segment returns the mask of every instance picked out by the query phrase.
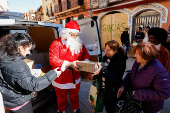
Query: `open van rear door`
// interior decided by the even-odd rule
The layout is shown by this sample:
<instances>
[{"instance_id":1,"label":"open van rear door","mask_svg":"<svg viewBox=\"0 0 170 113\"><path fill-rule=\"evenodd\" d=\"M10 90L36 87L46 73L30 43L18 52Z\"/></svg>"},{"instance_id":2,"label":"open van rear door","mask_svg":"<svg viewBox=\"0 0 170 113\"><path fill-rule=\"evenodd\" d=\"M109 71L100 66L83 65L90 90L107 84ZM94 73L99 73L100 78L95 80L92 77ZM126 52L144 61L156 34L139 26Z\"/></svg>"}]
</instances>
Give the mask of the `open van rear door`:
<instances>
[{"instance_id":1,"label":"open van rear door","mask_svg":"<svg viewBox=\"0 0 170 113\"><path fill-rule=\"evenodd\" d=\"M78 25L79 23L80 31L83 32L79 34L79 36L82 41L86 47L90 55L90 61L101 62L102 60L102 54L101 43L99 33L98 25L97 21L97 17L93 17L91 18L85 18L77 21ZM81 72L81 74L82 80L86 80L86 79L88 75L89 74L85 72Z\"/></svg>"},{"instance_id":2,"label":"open van rear door","mask_svg":"<svg viewBox=\"0 0 170 113\"><path fill-rule=\"evenodd\" d=\"M88 18L82 19L77 21L79 25L80 29L82 33L79 34L80 37L87 49L91 57L92 56L97 56L98 58L99 59L94 61L98 61L101 62L102 58L102 54L101 43L99 33L98 25L97 21L97 17L91 17L93 18Z\"/></svg>"},{"instance_id":3,"label":"open van rear door","mask_svg":"<svg viewBox=\"0 0 170 113\"><path fill-rule=\"evenodd\" d=\"M48 51L49 53L49 48L51 44L55 39L59 37L59 32L63 27L63 25L59 24L49 23L45 22L33 21L22 20L8 19L0 19L0 29L5 29L10 30L10 32L11 34L17 32L23 32L28 31L29 34L35 43L36 45L36 49L35 47L36 52L34 54L32 51L32 55L26 57L27 59L34 60L34 65L33 67L38 64L41 64L42 66L41 70L45 73L52 69L49 62L49 58ZM31 100L34 112L38 110L49 103L56 102L56 96L55 91L52 85L51 85L40 91L36 92L35 93L35 94Z\"/></svg>"}]
</instances>

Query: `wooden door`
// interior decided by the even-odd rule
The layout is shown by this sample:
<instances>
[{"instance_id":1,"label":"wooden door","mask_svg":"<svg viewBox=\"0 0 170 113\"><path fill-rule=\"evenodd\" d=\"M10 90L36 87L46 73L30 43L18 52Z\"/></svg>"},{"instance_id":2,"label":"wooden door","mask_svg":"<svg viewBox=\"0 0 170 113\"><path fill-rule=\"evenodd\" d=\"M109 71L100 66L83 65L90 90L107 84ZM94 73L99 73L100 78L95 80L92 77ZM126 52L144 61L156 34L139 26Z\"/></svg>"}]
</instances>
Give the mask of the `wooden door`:
<instances>
[{"instance_id":1,"label":"wooden door","mask_svg":"<svg viewBox=\"0 0 170 113\"><path fill-rule=\"evenodd\" d=\"M128 15L124 13L116 13L112 14L106 15L102 18L101 23L101 44L102 48L105 48L105 43L108 41L112 40L116 40L120 45L120 46L122 45L121 42L120 38L122 33L125 29L126 28L128 27Z\"/></svg>"}]
</instances>

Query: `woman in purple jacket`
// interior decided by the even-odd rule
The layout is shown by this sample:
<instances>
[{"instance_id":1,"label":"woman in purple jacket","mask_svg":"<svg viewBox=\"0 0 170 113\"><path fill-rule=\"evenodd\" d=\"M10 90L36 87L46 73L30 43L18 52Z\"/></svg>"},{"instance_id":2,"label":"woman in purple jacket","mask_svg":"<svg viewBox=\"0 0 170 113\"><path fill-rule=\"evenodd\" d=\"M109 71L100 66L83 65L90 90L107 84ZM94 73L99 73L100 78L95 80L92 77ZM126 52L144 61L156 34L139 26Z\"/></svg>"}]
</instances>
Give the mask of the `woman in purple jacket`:
<instances>
[{"instance_id":1,"label":"woman in purple jacket","mask_svg":"<svg viewBox=\"0 0 170 113\"><path fill-rule=\"evenodd\" d=\"M163 67L161 63L156 59L159 54L159 52L155 45L151 43L139 43L135 48L135 53L134 57L136 57L136 60L132 68L131 75L125 79L122 86L119 90L117 94L117 98L119 98L123 91L130 87L131 87L133 91L134 99L141 101L142 105L142 110L143 108L144 113L156 113L160 111L163 107L164 103L164 100L170 97L170 83L167 70Z\"/></svg>"}]
</instances>

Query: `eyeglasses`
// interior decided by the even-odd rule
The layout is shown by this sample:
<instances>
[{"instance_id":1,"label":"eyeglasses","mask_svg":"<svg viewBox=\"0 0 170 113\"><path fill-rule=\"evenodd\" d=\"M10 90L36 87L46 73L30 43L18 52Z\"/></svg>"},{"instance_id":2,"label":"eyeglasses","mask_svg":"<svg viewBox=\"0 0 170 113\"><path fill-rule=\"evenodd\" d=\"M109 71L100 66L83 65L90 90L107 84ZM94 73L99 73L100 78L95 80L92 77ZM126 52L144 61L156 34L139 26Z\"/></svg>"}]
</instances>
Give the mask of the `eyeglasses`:
<instances>
[{"instance_id":1,"label":"eyeglasses","mask_svg":"<svg viewBox=\"0 0 170 113\"><path fill-rule=\"evenodd\" d=\"M109 50L110 49L105 49L105 52L108 52L113 51L111 49Z\"/></svg>"}]
</instances>

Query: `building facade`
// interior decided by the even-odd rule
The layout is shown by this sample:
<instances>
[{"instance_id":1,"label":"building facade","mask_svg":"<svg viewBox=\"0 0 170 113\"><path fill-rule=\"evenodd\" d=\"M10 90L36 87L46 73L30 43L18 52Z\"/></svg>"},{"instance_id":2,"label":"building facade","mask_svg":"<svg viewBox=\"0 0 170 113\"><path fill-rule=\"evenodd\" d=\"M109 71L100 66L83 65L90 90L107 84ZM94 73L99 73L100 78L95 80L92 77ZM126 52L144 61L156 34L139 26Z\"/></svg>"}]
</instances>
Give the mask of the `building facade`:
<instances>
[{"instance_id":1,"label":"building facade","mask_svg":"<svg viewBox=\"0 0 170 113\"><path fill-rule=\"evenodd\" d=\"M138 27L142 27L144 32L144 30L145 26L155 27L159 27L163 28L168 31L169 30L170 22L170 16L169 12L170 8L170 0L95 0L95 9L92 10L92 14L94 14L98 15L99 28L102 44L103 49L104 47L104 43L112 39L116 40L120 43L121 43L120 38L121 34L127 26L129 28L130 40L133 41L134 37ZM102 1L103 4L99 3Z\"/></svg>"},{"instance_id":2,"label":"building facade","mask_svg":"<svg viewBox=\"0 0 170 113\"><path fill-rule=\"evenodd\" d=\"M95 16L90 14L91 13L90 10L91 9L90 6L90 0L55 0L55 10L56 24L63 24L65 27L65 24L72 20L78 20L84 18L90 17L91 16Z\"/></svg>"},{"instance_id":3,"label":"building facade","mask_svg":"<svg viewBox=\"0 0 170 113\"><path fill-rule=\"evenodd\" d=\"M24 20L29 20L29 12L24 12Z\"/></svg>"},{"instance_id":4,"label":"building facade","mask_svg":"<svg viewBox=\"0 0 170 113\"><path fill-rule=\"evenodd\" d=\"M46 22L56 23L56 20L54 15L55 13L54 6L55 8L55 0L42 0L43 17L45 23Z\"/></svg>"},{"instance_id":5,"label":"building facade","mask_svg":"<svg viewBox=\"0 0 170 113\"><path fill-rule=\"evenodd\" d=\"M24 15L24 20L35 21L35 10L29 10L29 12L25 12Z\"/></svg>"},{"instance_id":6,"label":"building facade","mask_svg":"<svg viewBox=\"0 0 170 113\"><path fill-rule=\"evenodd\" d=\"M35 12L35 21L44 21L44 15L42 6L40 6Z\"/></svg>"},{"instance_id":7,"label":"building facade","mask_svg":"<svg viewBox=\"0 0 170 113\"><path fill-rule=\"evenodd\" d=\"M8 0L0 0L0 11L9 11L9 9Z\"/></svg>"}]
</instances>

